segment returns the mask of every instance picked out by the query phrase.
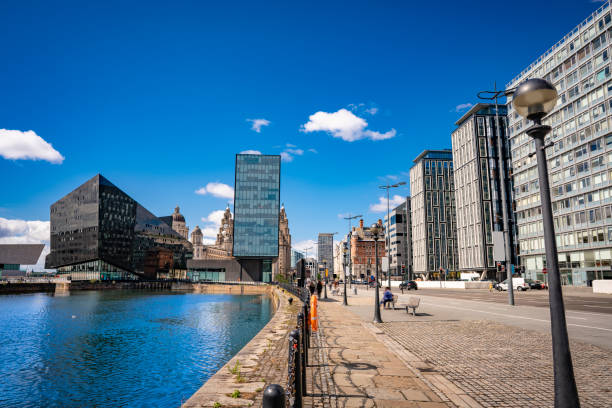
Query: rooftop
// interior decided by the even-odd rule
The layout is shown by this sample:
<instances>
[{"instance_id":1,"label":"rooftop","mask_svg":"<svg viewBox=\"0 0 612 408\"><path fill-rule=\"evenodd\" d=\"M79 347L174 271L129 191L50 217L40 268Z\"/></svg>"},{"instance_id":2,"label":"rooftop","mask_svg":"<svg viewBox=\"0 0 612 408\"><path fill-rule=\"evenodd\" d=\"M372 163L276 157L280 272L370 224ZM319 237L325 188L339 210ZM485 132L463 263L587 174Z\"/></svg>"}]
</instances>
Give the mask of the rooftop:
<instances>
[{"instance_id":1,"label":"rooftop","mask_svg":"<svg viewBox=\"0 0 612 408\"><path fill-rule=\"evenodd\" d=\"M33 265L37 263L44 248L45 244L0 244L0 264L10 264Z\"/></svg>"},{"instance_id":2,"label":"rooftop","mask_svg":"<svg viewBox=\"0 0 612 408\"><path fill-rule=\"evenodd\" d=\"M413 162L416 164L423 159L435 159L452 160L452 149L443 149L441 150L425 150L415 158Z\"/></svg>"}]
</instances>

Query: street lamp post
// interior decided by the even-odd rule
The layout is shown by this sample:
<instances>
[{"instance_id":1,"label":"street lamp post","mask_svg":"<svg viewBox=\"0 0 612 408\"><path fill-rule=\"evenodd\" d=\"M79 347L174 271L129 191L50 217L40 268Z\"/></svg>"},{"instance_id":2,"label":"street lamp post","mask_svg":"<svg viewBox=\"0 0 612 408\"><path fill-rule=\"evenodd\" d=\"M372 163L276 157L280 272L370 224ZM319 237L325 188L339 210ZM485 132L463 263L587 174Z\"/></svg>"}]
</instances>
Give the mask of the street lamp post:
<instances>
[{"instance_id":1,"label":"street lamp post","mask_svg":"<svg viewBox=\"0 0 612 408\"><path fill-rule=\"evenodd\" d=\"M546 264L549 280L549 297L553 355L554 378L554 407L559 408L574 408L580 405L574 374L568 337L560 277L551 203L544 139L551 130L550 126L541 124L541 120L553 109L556 104L558 95L554 86L543 79L529 79L517 87L512 98L512 103L518 114L534 122L532 126L526 130L527 134L534 139L538 168L546 257Z\"/></svg>"},{"instance_id":2,"label":"street lamp post","mask_svg":"<svg viewBox=\"0 0 612 408\"><path fill-rule=\"evenodd\" d=\"M345 258L347 251L347 244L345 243L342 248L343 257L343 261L344 281L344 285L343 304L344 306L348 306L347 297L347 276L346 271Z\"/></svg>"},{"instance_id":3,"label":"street lamp post","mask_svg":"<svg viewBox=\"0 0 612 408\"><path fill-rule=\"evenodd\" d=\"M502 138L501 125L499 120L498 105L498 98L500 95L496 88L496 84L494 84L494 92L487 91L479 93L478 97L482 99L495 100L495 121L498 156L498 179L500 190L504 239L505 263L506 273L508 281L508 301L510 305L515 306L514 295L514 290L512 282L511 254L510 239L510 227L507 202L506 189L506 175L504 159L504 150Z\"/></svg>"},{"instance_id":4,"label":"street lamp post","mask_svg":"<svg viewBox=\"0 0 612 408\"><path fill-rule=\"evenodd\" d=\"M352 268L351 245L350 240L352 236L352 220L355 219L362 217L362 215L357 215L353 216L349 213L346 217L342 217L347 220L348 220L349 224L349 234L347 237L348 246L349 250L349 279L351 279L351 282L349 282L349 286L353 285L352 284L353 271Z\"/></svg>"},{"instance_id":5,"label":"street lamp post","mask_svg":"<svg viewBox=\"0 0 612 408\"><path fill-rule=\"evenodd\" d=\"M375 294L374 317L373 321L377 323L382 323L381 312L380 312L379 289L378 287L379 283L379 278L378 255L378 248L377 244L379 237L381 233L381 228L377 222L371 226L370 231L374 240L375 244L375 269L376 273L375 290Z\"/></svg>"},{"instance_id":6,"label":"street lamp post","mask_svg":"<svg viewBox=\"0 0 612 408\"><path fill-rule=\"evenodd\" d=\"M388 276L388 283L389 289L391 286L391 266L390 268L391 263L390 244L390 194L389 190L392 188L396 188L403 185L407 183L402 181L392 185L386 184L388 185L380 186L378 187L387 191L387 225L385 237L385 245L386 243L385 249L387 254L388 264L388 268L387 272Z\"/></svg>"},{"instance_id":7,"label":"street lamp post","mask_svg":"<svg viewBox=\"0 0 612 408\"><path fill-rule=\"evenodd\" d=\"M327 260L324 259L323 261L324 265L324 274L325 272L324 281L324 298L326 299L328 298L327 293L327 274L328 276L327 267Z\"/></svg>"}]
</instances>

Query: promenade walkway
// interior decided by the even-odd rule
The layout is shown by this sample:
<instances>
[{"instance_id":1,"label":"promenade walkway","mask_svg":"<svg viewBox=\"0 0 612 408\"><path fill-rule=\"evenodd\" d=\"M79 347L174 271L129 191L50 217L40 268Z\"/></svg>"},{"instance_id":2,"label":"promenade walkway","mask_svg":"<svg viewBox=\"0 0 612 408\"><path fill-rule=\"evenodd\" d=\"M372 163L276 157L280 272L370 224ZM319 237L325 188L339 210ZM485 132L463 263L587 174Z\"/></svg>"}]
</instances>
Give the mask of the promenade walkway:
<instances>
[{"instance_id":1,"label":"promenade walkway","mask_svg":"<svg viewBox=\"0 0 612 408\"><path fill-rule=\"evenodd\" d=\"M308 395L305 400L305 407L458 407L463 408L492 407L549 407L553 405L553 382L551 340L548 328L533 327L542 319L530 315L542 310L529 306L511 308L520 323L506 322L502 315L509 306L488 303L454 299L450 306L447 299L423 295L421 291L400 296L400 301L406 301L408 296L418 296L422 299L416 318L402 310L382 310L383 324L373 324L373 291L361 290L358 296L349 296L349 307L342 306L341 297L335 296L327 301L320 301L320 331L313 339L308 378ZM598 340L590 344L570 337L576 379L582 407L592 408L609 406L612 399L610 362L612 358L612 351L606 343ZM570 321L583 325L601 325L600 319L607 314L570 312ZM603 334L609 333L609 329L604 327ZM477 312L481 308L488 312Z\"/></svg>"},{"instance_id":2,"label":"promenade walkway","mask_svg":"<svg viewBox=\"0 0 612 408\"><path fill-rule=\"evenodd\" d=\"M319 303L320 317L320 330L313 338L308 371L308 395L305 399L305 407L376 407L445 408L458 406L441 393L434 391L429 380L417 370L407 365L405 359L416 359L405 350L393 350L379 338L382 332L342 306L337 300L321 301ZM457 398L463 407L478 407L468 396L463 395ZM453 386L442 378L436 379L441 387Z\"/></svg>"}]
</instances>

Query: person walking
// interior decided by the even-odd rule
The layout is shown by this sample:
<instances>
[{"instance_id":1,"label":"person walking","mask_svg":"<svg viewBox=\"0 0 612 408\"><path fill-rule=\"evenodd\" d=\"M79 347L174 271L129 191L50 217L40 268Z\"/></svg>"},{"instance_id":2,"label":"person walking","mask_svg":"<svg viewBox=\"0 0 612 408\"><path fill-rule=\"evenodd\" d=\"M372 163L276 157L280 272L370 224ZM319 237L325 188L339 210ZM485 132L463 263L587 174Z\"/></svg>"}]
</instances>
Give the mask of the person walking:
<instances>
[{"instance_id":1,"label":"person walking","mask_svg":"<svg viewBox=\"0 0 612 408\"><path fill-rule=\"evenodd\" d=\"M308 281L308 288L310 292L311 296L315 294L316 288L314 283L310 278Z\"/></svg>"},{"instance_id":2,"label":"person walking","mask_svg":"<svg viewBox=\"0 0 612 408\"><path fill-rule=\"evenodd\" d=\"M322 282L319 280L317 283L316 287L317 295L320 298L323 287Z\"/></svg>"}]
</instances>

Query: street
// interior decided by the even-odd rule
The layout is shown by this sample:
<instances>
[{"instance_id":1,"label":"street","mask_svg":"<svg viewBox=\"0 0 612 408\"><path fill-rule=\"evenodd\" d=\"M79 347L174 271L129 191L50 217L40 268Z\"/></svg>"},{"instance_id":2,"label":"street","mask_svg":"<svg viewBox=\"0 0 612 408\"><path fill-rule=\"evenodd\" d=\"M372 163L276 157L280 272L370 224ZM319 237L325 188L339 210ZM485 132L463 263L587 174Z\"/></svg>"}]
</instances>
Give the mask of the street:
<instances>
[{"instance_id":1,"label":"street","mask_svg":"<svg viewBox=\"0 0 612 408\"><path fill-rule=\"evenodd\" d=\"M403 295L397 290L392 291L399 296L399 304L406 303L410 296L420 297L420 305L417 311L417 321L451 321L488 320L529 330L550 333L550 324L547 291L522 292L515 295L516 306L512 307L507 304L507 292L489 292L485 290L465 290L424 289L416 291L405 291ZM565 296L567 325L570 339L606 348L612 351L612 296ZM349 304L354 307L354 311L366 319L370 319L373 312L373 290L359 287L357 298L353 295L349 297ZM382 321L403 321L410 319L404 311L382 310Z\"/></svg>"}]
</instances>

